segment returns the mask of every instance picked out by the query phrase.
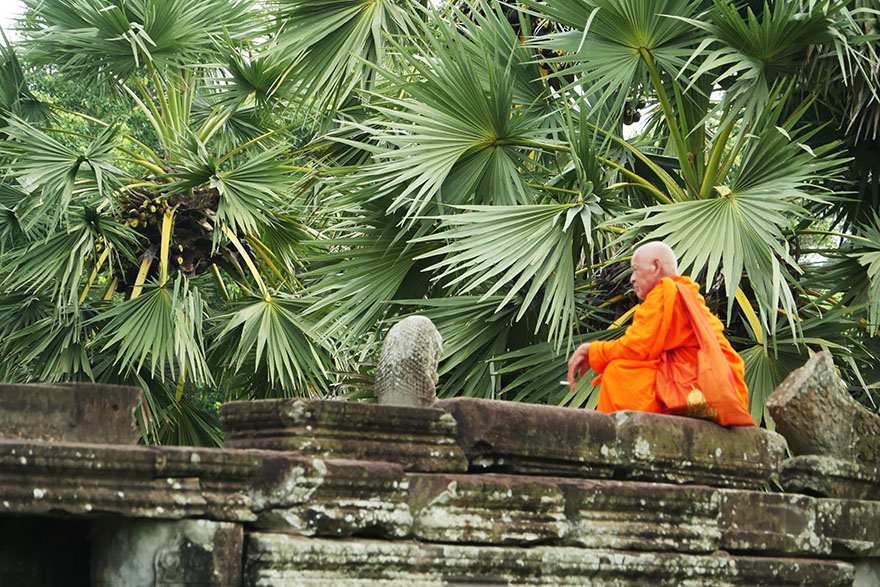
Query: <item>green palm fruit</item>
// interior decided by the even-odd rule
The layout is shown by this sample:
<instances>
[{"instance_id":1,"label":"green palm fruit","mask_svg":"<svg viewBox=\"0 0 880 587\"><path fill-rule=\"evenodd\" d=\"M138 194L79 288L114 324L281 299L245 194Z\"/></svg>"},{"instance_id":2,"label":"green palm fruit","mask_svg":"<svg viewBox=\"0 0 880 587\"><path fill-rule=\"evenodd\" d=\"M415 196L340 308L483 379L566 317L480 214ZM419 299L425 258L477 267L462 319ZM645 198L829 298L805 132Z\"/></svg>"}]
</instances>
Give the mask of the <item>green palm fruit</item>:
<instances>
[{"instance_id":1,"label":"green palm fruit","mask_svg":"<svg viewBox=\"0 0 880 587\"><path fill-rule=\"evenodd\" d=\"M179 256L177 258L178 265L182 265L184 260L183 257Z\"/></svg>"},{"instance_id":2,"label":"green palm fruit","mask_svg":"<svg viewBox=\"0 0 880 587\"><path fill-rule=\"evenodd\" d=\"M139 225L139 220L137 219L132 219L130 222L130 226L133 228L137 228Z\"/></svg>"}]
</instances>

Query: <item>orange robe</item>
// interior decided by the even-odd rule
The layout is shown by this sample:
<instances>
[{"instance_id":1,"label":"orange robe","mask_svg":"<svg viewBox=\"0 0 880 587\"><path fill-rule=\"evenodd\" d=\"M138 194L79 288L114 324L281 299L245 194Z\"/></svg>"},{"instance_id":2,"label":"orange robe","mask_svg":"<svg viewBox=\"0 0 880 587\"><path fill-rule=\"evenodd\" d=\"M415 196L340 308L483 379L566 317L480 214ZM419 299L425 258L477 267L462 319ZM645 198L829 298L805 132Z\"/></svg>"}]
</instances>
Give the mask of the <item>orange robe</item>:
<instances>
[{"instance_id":1,"label":"orange robe","mask_svg":"<svg viewBox=\"0 0 880 587\"><path fill-rule=\"evenodd\" d=\"M635 311L632 323L621 338L615 340L591 342L589 353L590 368L601 375L592 382L600 384L598 410L608 413L620 410L632 410L661 413L661 407L656 398L654 383L662 352L675 349L676 360L696 363L699 346L673 280L688 286L694 291L718 339L724 356L733 371L735 391L743 406L748 410L748 392L744 379L744 362L723 335L723 324L706 306L697 284L685 276L661 279Z\"/></svg>"}]
</instances>

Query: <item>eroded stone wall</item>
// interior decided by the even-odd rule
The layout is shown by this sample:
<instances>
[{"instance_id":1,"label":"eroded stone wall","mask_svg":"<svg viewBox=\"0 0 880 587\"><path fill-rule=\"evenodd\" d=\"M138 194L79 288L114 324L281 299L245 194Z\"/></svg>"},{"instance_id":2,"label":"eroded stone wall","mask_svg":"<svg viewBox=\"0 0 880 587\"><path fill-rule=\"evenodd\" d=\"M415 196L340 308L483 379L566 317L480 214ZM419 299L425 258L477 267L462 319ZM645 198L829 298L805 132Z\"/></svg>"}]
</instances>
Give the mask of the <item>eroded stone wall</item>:
<instances>
[{"instance_id":1,"label":"eroded stone wall","mask_svg":"<svg viewBox=\"0 0 880 587\"><path fill-rule=\"evenodd\" d=\"M0 386L0 401L19 406L0 419L0 526L8 532L0 543L0 585L82 585L409 585L484 584L613 585L880 585L880 479L876 470L877 439L858 438L855 449L822 442L809 444L809 426L833 426L833 422L811 423L806 403L821 381L828 380L828 363L820 356L783 387L772 403L781 430L800 439L794 450L780 434L757 428L724 428L700 420L626 412L614 414L471 399L450 400L423 408L292 399L228 404L221 411L229 449L138 447L130 435L137 392L96 386ZM76 404L74 393L89 395L89 412L56 410L47 429L39 429L40 418L24 406ZM872 430L874 416L839 399L838 426ZM63 556L48 548L59 535L70 547ZM116 437L98 429L112 418ZM839 430L832 432L845 443L854 438Z\"/></svg>"}]
</instances>

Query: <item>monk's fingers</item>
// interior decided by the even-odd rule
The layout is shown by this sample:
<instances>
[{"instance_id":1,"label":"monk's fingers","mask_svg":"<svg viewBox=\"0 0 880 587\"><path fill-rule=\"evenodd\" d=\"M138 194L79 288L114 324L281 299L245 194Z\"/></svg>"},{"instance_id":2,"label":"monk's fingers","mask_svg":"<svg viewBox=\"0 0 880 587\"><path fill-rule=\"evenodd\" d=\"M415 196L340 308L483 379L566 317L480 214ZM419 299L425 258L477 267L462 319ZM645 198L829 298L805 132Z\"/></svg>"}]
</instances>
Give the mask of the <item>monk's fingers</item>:
<instances>
[{"instance_id":1,"label":"monk's fingers","mask_svg":"<svg viewBox=\"0 0 880 587\"><path fill-rule=\"evenodd\" d=\"M576 382L575 377L580 366L580 364L574 361L575 357L573 356L571 361L569 361L568 378L568 382L570 390L574 390L576 386Z\"/></svg>"}]
</instances>

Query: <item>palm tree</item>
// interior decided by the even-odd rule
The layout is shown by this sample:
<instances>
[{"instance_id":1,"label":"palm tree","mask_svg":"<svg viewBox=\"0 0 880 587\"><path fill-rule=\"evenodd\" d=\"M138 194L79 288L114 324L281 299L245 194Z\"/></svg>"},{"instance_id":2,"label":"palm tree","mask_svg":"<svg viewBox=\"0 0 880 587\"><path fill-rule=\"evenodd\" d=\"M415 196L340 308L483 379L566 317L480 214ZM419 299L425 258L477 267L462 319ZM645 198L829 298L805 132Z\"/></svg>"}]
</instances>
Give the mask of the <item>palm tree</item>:
<instances>
[{"instance_id":1,"label":"palm tree","mask_svg":"<svg viewBox=\"0 0 880 587\"><path fill-rule=\"evenodd\" d=\"M146 437L156 442L219 442L217 427L204 403L218 399L211 389L247 388L243 396L326 393L327 345L314 342L300 313L305 303L295 276L302 241L312 238L289 195L298 173L290 161L289 142L295 138L260 99L260 77L248 78L248 57L267 22L249 2L135 2L117 6L101 2L28 4L26 56L34 64L46 63L87 83L104 84L142 110L154 129L156 145L120 133L116 125L80 114L94 129L92 134L54 124L72 113L50 107L48 121L25 115L23 96L28 96L16 55L7 46L4 55L20 91L7 99L2 154L7 172L2 184L6 224L3 259L3 377L10 379L88 379L130 383L143 387L147 401L142 417Z\"/></svg>"},{"instance_id":2,"label":"palm tree","mask_svg":"<svg viewBox=\"0 0 880 587\"><path fill-rule=\"evenodd\" d=\"M276 0L261 7L240 1L79 3L28 0L24 60L109 87L145 114L155 130L156 145L119 132L113 122L35 104L11 47L2 54L17 89L3 98L2 262L3 377L17 380L86 378L137 383L147 392L149 410L143 419L151 440L166 442L216 441L205 402L236 398L329 394L332 372L360 381L388 325L413 312L430 316L446 340L439 393L594 407L596 391L585 381L573 393L558 384L572 345L621 333L635 301L627 292L625 261L634 240L661 237L676 249L683 269L700 280L746 361L754 417L771 425L763 404L772 388L814 349L830 348L853 395L876 410L880 314L880 220L853 180L864 166L853 154L877 136L852 143L835 130L852 122L855 103L878 112L878 58L870 43L877 31L878 13L855 0L746 6L720 0L524 0L515 6L484 0L440 4L405 0ZM88 122L92 130L70 130L72 115ZM823 111L840 114L824 126L816 121ZM849 101L840 88L864 88ZM839 239L841 251L829 250L828 239ZM832 87L804 80L835 80Z\"/></svg>"}]
</instances>

